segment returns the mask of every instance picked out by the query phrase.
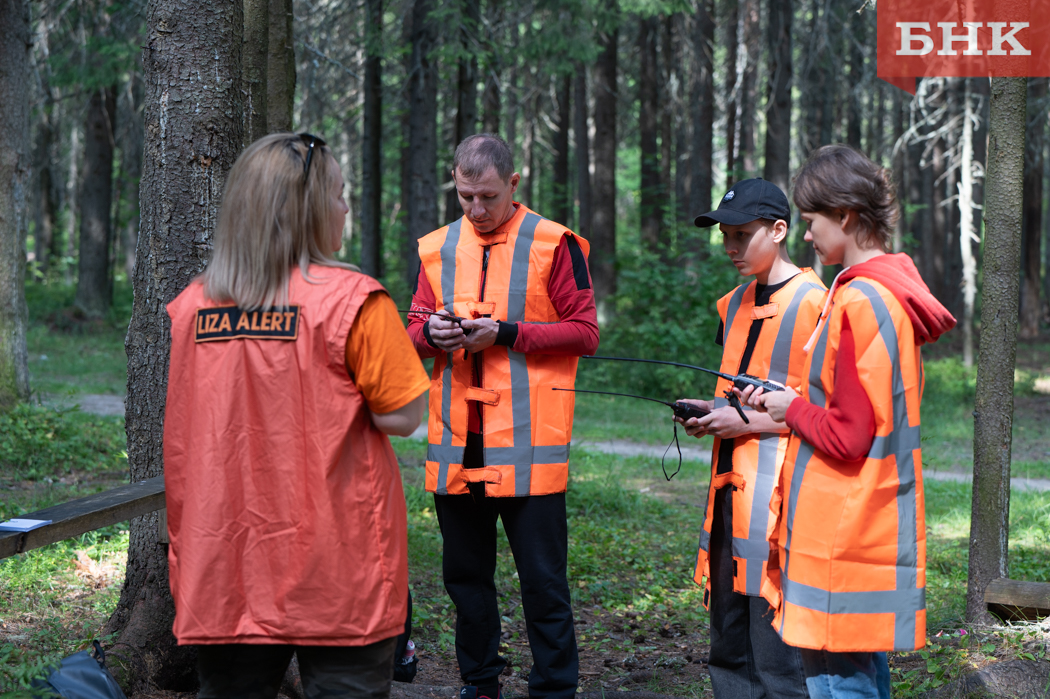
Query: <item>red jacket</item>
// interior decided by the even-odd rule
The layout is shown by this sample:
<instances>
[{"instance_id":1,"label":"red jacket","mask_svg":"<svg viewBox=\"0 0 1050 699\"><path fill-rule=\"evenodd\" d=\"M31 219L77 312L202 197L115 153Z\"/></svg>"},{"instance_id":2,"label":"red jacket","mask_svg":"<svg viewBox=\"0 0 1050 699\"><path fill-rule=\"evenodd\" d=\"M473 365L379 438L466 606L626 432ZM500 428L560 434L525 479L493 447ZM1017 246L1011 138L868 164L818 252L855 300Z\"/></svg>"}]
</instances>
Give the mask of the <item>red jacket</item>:
<instances>
[{"instance_id":1,"label":"red jacket","mask_svg":"<svg viewBox=\"0 0 1050 699\"><path fill-rule=\"evenodd\" d=\"M310 266L311 284L294 269L289 290L292 312L277 314L210 310L200 282L194 282L169 305L172 340L164 434L165 481L168 512L170 583L176 609L174 632L179 644L228 644L366 645L397 635L404 627L408 593L406 513L398 464L387 437L375 429L363 397L349 377L345 363L345 347L351 325L369 293L383 288L369 276L343 269Z\"/></svg>"}]
</instances>

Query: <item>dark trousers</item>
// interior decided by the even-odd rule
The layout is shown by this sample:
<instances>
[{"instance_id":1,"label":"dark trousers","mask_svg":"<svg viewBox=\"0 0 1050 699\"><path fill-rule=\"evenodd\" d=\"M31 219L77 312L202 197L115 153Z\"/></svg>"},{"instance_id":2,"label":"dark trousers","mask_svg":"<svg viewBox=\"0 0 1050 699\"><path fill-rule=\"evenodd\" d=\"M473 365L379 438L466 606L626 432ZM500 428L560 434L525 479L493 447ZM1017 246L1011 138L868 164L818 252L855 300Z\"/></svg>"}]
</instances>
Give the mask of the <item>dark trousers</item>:
<instances>
[{"instance_id":1,"label":"dark trousers","mask_svg":"<svg viewBox=\"0 0 1050 699\"><path fill-rule=\"evenodd\" d=\"M774 611L764 598L739 594L733 591L732 510L731 486L716 491L710 543L711 591L709 606L711 625L711 644L709 667L715 699L744 699L808 697L805 674L799 650L785 644L771 625Z\"/></svg>"},{"instance_id":2,"label":"dark trousers","mask_svg":"<svg viewBox=\"0 0 1050 699\"><path fill-rule=\"evenodd\" d=\"M395 638L364 646L311 646L234 644L197 646L200 683L199 699L273 699L277 695L293 653L297 656L304 695L308 699L343 697L357 699L384 699L389 696L393 666Z\"/></svg>"},{"instance_id":3,"label":"dark trousers","mask_svg":"<svg viewBox=\"0 0 1050 699\"><path fill-rule=\"evenodd\" d=\"M567 575L567 532L565 494L511 498L487 498L479 488L472 488L472 494L435 496L435 508L443 538L443 572L445 587L457 609L456 650L462 680L483 689L495 685L507 663L499 654L501 627L494 576L496 567L497 517L502 519L518 571L526 628L534 662L529 678L529 696L536 699L574 696L578 682L578 658Z\"/></svg>"}]
</instances>

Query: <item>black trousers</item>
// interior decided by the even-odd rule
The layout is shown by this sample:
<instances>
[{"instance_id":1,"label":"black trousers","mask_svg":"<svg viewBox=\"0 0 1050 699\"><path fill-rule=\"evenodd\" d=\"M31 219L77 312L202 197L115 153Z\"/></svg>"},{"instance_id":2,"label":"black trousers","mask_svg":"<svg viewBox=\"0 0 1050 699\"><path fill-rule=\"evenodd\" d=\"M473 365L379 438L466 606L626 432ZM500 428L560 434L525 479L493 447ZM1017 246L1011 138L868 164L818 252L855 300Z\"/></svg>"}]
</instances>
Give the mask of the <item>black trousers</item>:
<instances>
[{"instance_id":1,"label":"black trousers","mask_svg":"<svg viewBox=\"0 0 1050 699\"><path fill-rule=\"evenodd\" d=\"M364 646L312 646L235 644L198 646L198 670L201 686L198 699L273 699L277 695L293 653L297 655L304 694L307 699L333 698L362 699L384 699L389 698L394 657L395 637Z\"/></svg>"},{"instance_id":2,"label":"black trousers","mask_svg":"<svg viewBox=\"0 0 1050 699\"><path fill-rule=\"evenodd\" d=\"M731 486L716 491L710 543L711 589L709 608L711 623L711 644L709 667L715 699L808 698L800 651L784 643L771 624L775 611L764 598L739 594L733 590L732 523L732 509Z\"/></svg>"},{"instance_id":3,"label":"black trousers","mask_svg":"<svg viewBox=\"0 0 1050 699\"><path fill-rule=\"evenodd\" d=\"M435 508L443 538L443 572L445 587L457 609L456 650L461 676L466 684L482 687L494 686L507 663L499 654L501 627L494 576L496 567L497 517L502 519L518 571L526 628L534 662L529 678L530 698L573 697L577 689L579 664L567 576L567 532L565 494L511 498L486 498L480 488L472 488L472 494L435 496Z\"/></svg>"}]
</instances>

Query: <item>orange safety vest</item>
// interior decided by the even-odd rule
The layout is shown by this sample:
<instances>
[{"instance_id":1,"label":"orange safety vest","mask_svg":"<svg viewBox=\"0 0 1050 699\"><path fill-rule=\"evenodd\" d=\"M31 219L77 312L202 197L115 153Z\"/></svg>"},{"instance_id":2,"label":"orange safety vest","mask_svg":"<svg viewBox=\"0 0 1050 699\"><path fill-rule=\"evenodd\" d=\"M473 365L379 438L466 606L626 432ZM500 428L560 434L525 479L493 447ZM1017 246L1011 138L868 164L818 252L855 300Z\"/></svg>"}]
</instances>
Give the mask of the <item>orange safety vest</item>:
<instances>
[{"instance_id":1,"label":"orange safety vest","mask_svg":"<svg viewBox=\"0 0 1050 699\"><path fill-rule=\"evenodd\" d=\"M574 393L550 388L574 388L578 357L519 353L505 346L493 346L480 353L481 386L474 383L473 358L464 352L440 354L435 359L429 399L428 447L425 488L440 495L469 493L468 482L484 482L486 496L517 497L565 492L567 486L569 449L574 407ZM560 321L547 292L555 252L564 235L573 233L518 204L516 214L497 232L480 236L465 217L419 239L419 254L439 309L467 318L489 317L509 322L552 323ZM482 405L484 468L464 469L462 464L468 429L468 404L475 401ZM479 298L486 247L488 255L484 298ZM586 256L590 244L576 236Z\"/></svg>"},{"instance_id":2,"label":"orange safety vest","mask_svg":"<svg viewBox=\"0 0 1050 699\"><path fill-rule=\"evenodd\" d=\"M731 471L717 475L721 439L714 439L710 488L694 574L695 583L705 585L704 605L709 603L710 581L709 550L716 490L732 485L734 591L751 596L760 595L769 553L768 537L776 523L775 513L770 517L770 503L788 447L789 433L751 433L735 438ZM826 287L815 273L807 267L773 295L767 305L755 307L757 281L742 285L718 301L717 308L724 327L721 372L736 374L746 347L752 321L764 319L760 334L750 360L747 373L797 388L802 381L806 353L801 349L816 326L826 295ZM728 380L719 377L716 387L715 407L728 406L722 392L731 386Z\"/></svg>"},{"instance_id":3,"label":"orange safety vest","mask_svg":"<svg viewBox=\"0 0 1050 699\"><path fill-rule=\"evenodd\" d=\"M397 460L388 438L375 427L364 399L349 375L344 359L347 337L362 303L382 286L366 275L348 270L311 265L309 282L294 268L289 284L289 309L246 312L206 300L201 282L192 282L167 308L171 321L171 347L163 443L169 536L169 578L176 611L173 631L180 644L278 644L362 646L398 635L404 629L408 595L406 510Z\"/></svg>"},{"instance_id":4,"label":"orange safety vest","mask_svg":"<svg viewBox=\"0 0 1050 699\"><path fill-rule=\"evenodd\" d=\"M773 623L787 645L838 652L913 651L925 643L925 526L920 443L920 406L923 384L921 355L908 314L886 287L869 278L857 277L838 288L833 298L833 307L807 360L803 397L824 408L832 395L843 314L848 317L856 348L856 361L860 379L875 413L876 434L866 458L849 463L830 458L794 434L779 486L783 497L778 535L780 571L771 571L762 593L777 610Z\"/></svg>"}]
</instances>

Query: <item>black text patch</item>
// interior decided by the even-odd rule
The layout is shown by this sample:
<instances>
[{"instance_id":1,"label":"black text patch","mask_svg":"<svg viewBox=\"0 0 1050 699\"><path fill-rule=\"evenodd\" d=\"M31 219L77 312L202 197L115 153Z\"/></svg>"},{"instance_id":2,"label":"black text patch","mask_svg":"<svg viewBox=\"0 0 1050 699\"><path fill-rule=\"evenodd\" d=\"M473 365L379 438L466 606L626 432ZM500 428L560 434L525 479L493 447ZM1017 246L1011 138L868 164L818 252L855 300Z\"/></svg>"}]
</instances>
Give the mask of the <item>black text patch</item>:
<instances>
[{"instance_id":1,"label":"black text patch","mask_svg":"<svg viewBox=\"0 0 1050 699\"><path fill-rule=\"evenodd\" d=\"M235 306L227 306L198 309L195 330L195 342L204 342L245 338L281 340L296 340L298 331L300 307L296 304L288 307L278 309L245 311Z\"/></svg>"}]
</instances>

